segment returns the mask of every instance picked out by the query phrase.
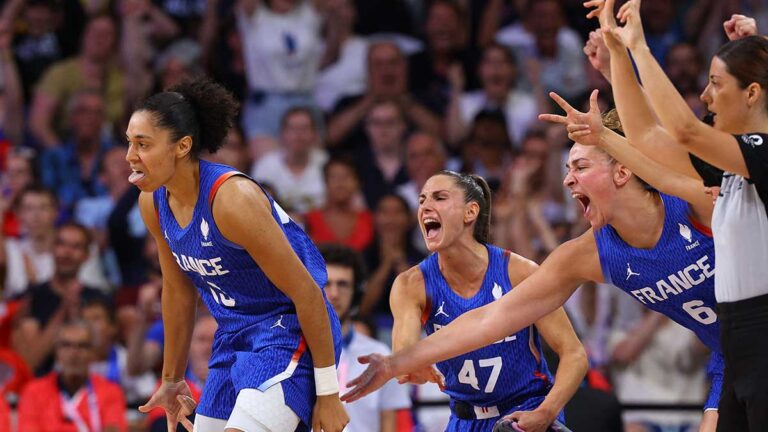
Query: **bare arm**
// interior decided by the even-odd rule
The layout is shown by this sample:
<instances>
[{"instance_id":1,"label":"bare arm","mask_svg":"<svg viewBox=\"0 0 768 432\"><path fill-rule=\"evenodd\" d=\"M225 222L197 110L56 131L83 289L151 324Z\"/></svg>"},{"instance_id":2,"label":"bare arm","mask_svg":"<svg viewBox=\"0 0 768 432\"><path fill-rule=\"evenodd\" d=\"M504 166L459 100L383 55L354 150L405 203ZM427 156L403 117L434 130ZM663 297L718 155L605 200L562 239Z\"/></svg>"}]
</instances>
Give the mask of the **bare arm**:
<instances>
[{"instance_id":1,"label":"bare arm","mask_svg":"<svg viewBox=\"0 0 768 432\"><path fill-rule=\"evenodd\" d=\"M461 140L465 137L468 127L461 114L461 100L465 82L464 73L460 64L455 64L450 67L448 74L448 78L450 83L450 98L445 117L444 125L446 140L452 147L456 147Z\"/></svg>"},{"instance_id":2,"label":"bare arm","mask_svg":"<svg viewBox=\"0 0 768 432\"><path fill-rule=\"evenodd\" d=\"M559 360L559 366L555 376L554 385L547 395L542 403L535 411L542 413L546 419L546 424L551 424L565 405L572 397L582 382L588 368L587 355L572 326L563 308L560 307L537 321L535 325L548 345L557 353ZM509 274L511 279L517 275L525 277L535 272L538 266L533 262L519 258L514 259L514 255L510 262ZM525 418L520 418L520 426L526 429Z\"/></svg>"},{"instance_id":3,"label":"bare arm","mask_svg":"<svg viewBox=\"0 0 768 432\"><path fill-rule=\"evenodd\" d=\"M380 432L396 432L397 430L396 418L397 410L385 410L380 412Z\"/></svg>"},{"instance_id":4,"label":"bare arm","mask_svg":"<svg viewBox=\"0 0 768 432\"><path fill-rule=\"evenodd\" d=\"M622 7L619 13L626 25L612 29L613 34L631 51L650 102L661 123L681 145L704 160L717 167L745 177L749 177L745 160L736 140L732 135L715 129L698 120L651 54L644 37L637 0L631 0ZM641 101L633 100L628 103L638 103ZM751 132L768 132L767 131L749 131Z\"/></svg>"},{"instance_id":5,"label":"bare arm","mask_svg":"<svg viewBox=\"0 0 768 432\"><path fill-rule=\"evenodd\" d=\"M319 368L335 365L335 355L329 318L325 307L317 307L325 304L321 290L294 251L277 222L273 219L268 199L255 183L245 178L234 177L223 184L213 204L213 215L223 235L229 239L237 239L236 243L244 247L270 280L294 303L302 331L307 341L315 366Z\"/></svg>"},{"instance_id":6,"label":"bare arm","mask_svg":"<svg viewBox=\"0 0 768 432\"><path fill-rule=\"evenodd\" d=\"M35 92L30 112L30 133L46 148L53 148L59 144L59 138L53 128L53 118L60 102L56 97L39 89Z\"/></svg>"},{"instance_id":7,"label":"bare arm","mask_svg":"<svg viewBox=\"0 0 768 432\"><path fill-rule=\"evenodd\" d=\"M12 31L10 22L0 22L0 68L4 80L5 104L4 111L3 128L4 132L14 145L20 145L23 137L24 120L23 97L21 81L16 66L11 48Z\"/></svg>"},{"instance_id":8,"label":"bare arm","mask_svg":"<svg viewBox=\"0 0 768 432\"><path fill-rule=\"evenodd\" d=\"M332 148L338 146L351 132L355 127L365 116L374 100L372 96L367 94L348 107L332 116L328 124L327 137L327 145Z\"/></svg>"},{"instance_id":9,"label":"bare arm","mask_svg":"<svg viewBox=\"0 0 768 432\"><path fill-rule=\"evenodd\" d=\"M504 0L489 0L486 4L481 16L481 20L477 32L477 44L479 47L483 47L493 42L498 29L504 6Z\"/></svg>"},{"instance_id":10,"label":"bare arm","mask_svg":"<svg viewBox=\"0 0 768 432\"><path fill-rule=\"evenodd\" d=\"M613 350L611 354L612 359L620 365L627 365L635 361L647 347L662 324L668 320L665 316L654 312L648 312L640 321L616 346Z\"/></svg>"},{"instance_id":11,"label":"bare arm","mask_svg":"<svg viewBox=\"0 0 768 432\"><path fill-rule=\"evenodd\" d=\"M186 369L191 338L196 312L198 295L192 283L178 265L161 231L157 215L154 208L153 198L151 193L142 192L139 198L139 205L144 222L157 244L159 259L163 277L163 285L161 301L165 338L162 377L164 381L178 382L182 380Z\"/></svg>"},{"instance_id":12,"label":"bare arm","mask_svg":"<svg viewBox=\"0 0 768 432\"><path fill-rule=\"evenodd\" d=\"M398 276L393 284L390 299L390 304L394 320L392 339L393 352L397 352L418 342L421 336L421 321L426 305L426 296L423 277L418 267L413 267Z\"/></svg>"}]
</instances>

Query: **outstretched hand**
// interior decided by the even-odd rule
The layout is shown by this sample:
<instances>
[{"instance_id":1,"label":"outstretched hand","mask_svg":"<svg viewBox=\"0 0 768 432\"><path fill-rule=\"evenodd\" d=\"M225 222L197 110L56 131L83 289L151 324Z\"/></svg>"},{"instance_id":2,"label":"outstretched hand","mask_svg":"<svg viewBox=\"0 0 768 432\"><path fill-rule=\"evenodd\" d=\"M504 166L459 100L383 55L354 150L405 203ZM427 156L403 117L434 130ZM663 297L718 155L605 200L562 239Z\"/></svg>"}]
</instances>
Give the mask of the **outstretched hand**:
<instances>
[{"instance_id":1,"label":"outstretched hand","mask_svg":"<svg viewBox=\"0 0 768 432\"><path fill-rule=\"evenodd\" d=\"M193 432L193 426L187 417L193 413L196 407L196 402L192 399L190 390L186 382L182 381L174 382L163 381L159 388L155 392L146 404L138 408L140 412L147 413L156 408L162 408L166 411L167 427L167 432L175 432L176 428L179 423L189 432Z\"/></svg>"},{"instance_id":2,"label":"outstretched hand","mask_svg":"<svg viewBox=\"0 0 768 432\"><path fill-rule=\"evenodd\" d=\"M554 114L541 114L538 116L539 120L562 124L566 127L569 139L580 144L596 146L600 144L600 135L603 130L602 118L598 104L597 99L599 91L594 89L590 96L590 107L589 111L585 113L577 110L555 92L550 92L550 97L566 112L565 116Z\"/></svg>"},{"instance_id":3,"label":"outstretched hand","mask_svg":"<svg viewBox=\"0 0 768 432\"><path fill-rule=\"evenodd\" d=\"M353 402L380 388L387 382L394 377L391 362L391 356L386 356L378 354L372 354L370 355L358 357L358 361L362 364L368 364L368 366L362 374L348 383L347 387L352 389L342 396L341 400L345 402Z\"/></svg>"}]
</instances>

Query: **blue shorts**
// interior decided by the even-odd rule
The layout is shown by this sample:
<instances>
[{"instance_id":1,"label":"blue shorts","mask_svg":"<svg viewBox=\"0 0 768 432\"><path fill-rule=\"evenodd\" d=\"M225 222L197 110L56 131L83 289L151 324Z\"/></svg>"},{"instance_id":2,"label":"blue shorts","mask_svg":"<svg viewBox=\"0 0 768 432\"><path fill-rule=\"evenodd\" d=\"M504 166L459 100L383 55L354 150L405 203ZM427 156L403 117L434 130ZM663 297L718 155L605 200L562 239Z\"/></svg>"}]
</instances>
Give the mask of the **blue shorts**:
<instances>
[{"instance_id":1,"label":"blue shorts","mask_svg":"<svg viewBox=\"0 0 768 432\"><path fill-rule=\"evenodd\" d=\"M225 420L229 418L240 390L245 389L256 389L264 391L276 383L281 383L286 403L302 421L308 430L311 425L311 417L315 402L314 367L310 353L303 337L299 331L293 330L299 328L297 315L283 315L280 323L284 328L272 328L272 321L259 323L233 334L216 334L209 367L209 374L197 410L201 414L208 417ZM331 321L334 339L336 363L338 363L341 350L340 328L336 319Z\"/></svg>"},{"instance_id":2,"label":"blue shorts","mask_svg":"<svg viewBox=\"0 0 768 432\"><path fill-rule=\"evenodd\" d=\"M517 406L510 409L500 416L481 420L473 419L461 419L452 413L448 424L446 428L446 432L491 432L496 422L505 416L517 411L531 411L537 408L543 401L545 397L534 397ZM557 417L558 422L565 423L564 412L561 411Z\"/></svg>"}]
</instances>

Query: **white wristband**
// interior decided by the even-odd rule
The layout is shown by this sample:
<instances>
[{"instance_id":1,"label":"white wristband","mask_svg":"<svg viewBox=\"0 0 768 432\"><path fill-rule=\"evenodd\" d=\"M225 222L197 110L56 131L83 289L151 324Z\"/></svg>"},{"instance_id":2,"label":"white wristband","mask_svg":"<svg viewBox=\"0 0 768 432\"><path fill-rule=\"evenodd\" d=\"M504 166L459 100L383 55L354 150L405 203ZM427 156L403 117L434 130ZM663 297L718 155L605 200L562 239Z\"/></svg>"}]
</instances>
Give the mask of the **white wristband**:
<instances>
[{"instance_id":1,"label":"white wristband","mask_svg":"<svg viewBox=\"0 0 768 432\"><path fill-rule=\"evenodd\" d=\"M339 392L339 387L336 370L336 366L332 365L324 368L314 368L314 373L316 389L316 396L324 396L334 394Z\"/></svg>"}]
</instances>

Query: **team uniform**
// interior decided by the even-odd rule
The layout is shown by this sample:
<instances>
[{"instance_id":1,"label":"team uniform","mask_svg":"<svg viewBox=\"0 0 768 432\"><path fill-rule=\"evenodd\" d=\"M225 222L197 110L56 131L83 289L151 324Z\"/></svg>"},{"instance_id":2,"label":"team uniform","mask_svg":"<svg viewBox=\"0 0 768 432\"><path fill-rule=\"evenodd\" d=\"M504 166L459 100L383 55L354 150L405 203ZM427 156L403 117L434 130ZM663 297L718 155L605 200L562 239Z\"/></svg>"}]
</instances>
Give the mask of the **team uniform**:
<instances>
[{"instance_id":1,"label":"team uniform","mask_svg":"<svg viewBox=\"0 0 768 432\"><path fill-rule=\"evenodd\" d=\"M627 244L609 224L594 232L603 274L606 282L620 288L648 308L662 314L695 333L712 352L707 371L712 382L711 389L704 409L717 409L722 387L724 365L719 336L719 323L717 319L715 293L715 262L714 243L710 230L690 217L689 204L680 198L660 193L664 206L665 219L661 237L654 248L646 249L635 248Z\"/></svg>"},{"instance_id":2,"label":"team uniform","mask_svg":"<svg viewBox=\"0 0 768 432\"><path fill-rule=\"evenodd\" d=\"M241 174L230 167L201 160L199 196L190 223L185 227L179 226L168 204L166 187L154 191L154 201L162 232L179 266L193 282L218 325L209 364L210 371L196 412L212 419L229 419L237 397L242 389L253 389L274 394L283 393L284 402L301 420L298 430L309 430L312 412L316 397L312 359L303 336L293 302L275 286L242 247L226 239L219 230L213 218L212 207L219 186L230 177ZM292 247L319 287L325 286L327 275L322 256L300 227L267 194L275 223L279 224ZM337 364L341 349L340 323L326 298L325 307L330 319Z\"/></svg>"},{"instance_id":3,"label":"team uniform","mask_svg":"<svg viewBox=\"0 0 768 432\"><path fill-rule=\"evenodd\" d=\"M715 234L715 249L718 255L718 268L715 284L715 289L722 326L721 338L726 366L718 427L718 431L765 431L768 427L768 369L765 362L768 355L768 342L765 337L768 330L768 213L768 134L755 134L734 135L749 173L748 178L729 172L714 172L696 168L706 183L720 185L720 192L715 204L712 220L712 228Z\"/></svg>"},{"instance_id":4,"label":"team uniform","mask_svg":"<svg viewBox=\"0 0 768 432\"><path fill-rule=\"evenodd\" d=\"M520 410L533 410L541 404L551 388L553 380L542 355L540 338L534 326L530 326L495 343L471 352L437 363L437 368L445 378L445 391L451 398L450 404L452 413L447 431L490 431L501 416ZM508 273L510 252L491 245L486 245L489 259L488 267L480 289L472 298L466 299L455 293L448 284L439 269L437 252L419 263L424 278L427 301L424 320L424 329L429 336L464 313L497 300L512 289ZM562 411L557 418L563 422ZM480 333L484 329L475 329Z\"/></svg>"}]
</instances>

